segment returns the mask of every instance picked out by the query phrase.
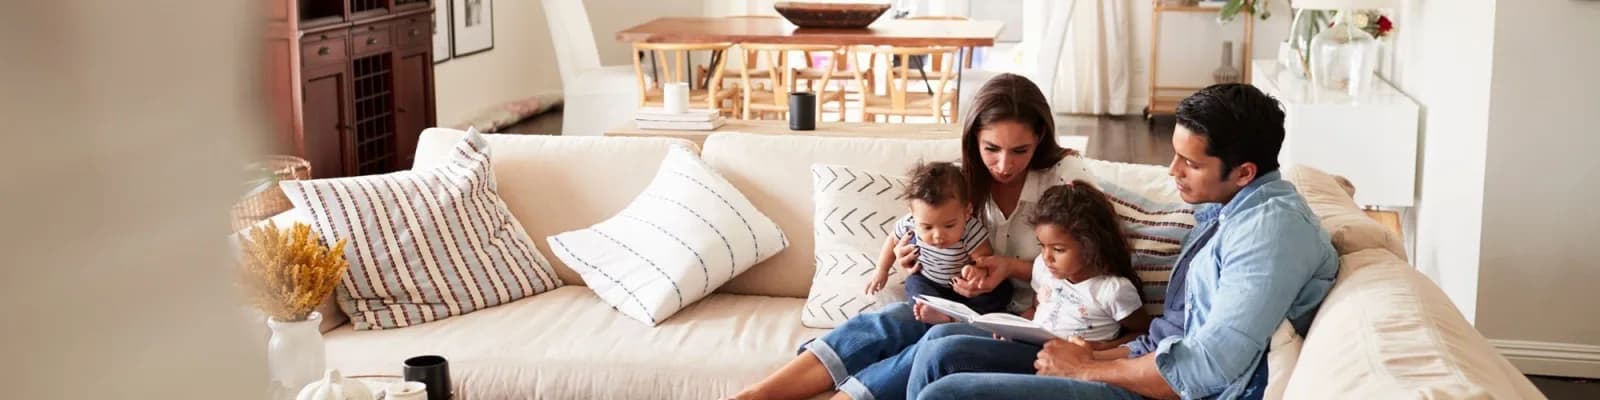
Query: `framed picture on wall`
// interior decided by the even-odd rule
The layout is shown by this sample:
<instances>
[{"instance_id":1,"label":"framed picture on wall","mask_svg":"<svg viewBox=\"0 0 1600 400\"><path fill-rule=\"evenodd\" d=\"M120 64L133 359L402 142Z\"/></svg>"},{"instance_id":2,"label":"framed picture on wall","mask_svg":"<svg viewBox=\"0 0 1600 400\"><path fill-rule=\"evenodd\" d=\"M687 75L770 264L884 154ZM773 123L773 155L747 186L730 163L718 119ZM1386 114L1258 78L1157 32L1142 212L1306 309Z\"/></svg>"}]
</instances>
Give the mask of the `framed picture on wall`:
<instances>
[{"instance_id":1,"label":"framed picture on wall","mask_svg":"<svg viewBox=\"0 0 1600 400\"><path fill-rule=\"evenodd\" d=\"M453 54L456 58L485 51L492 49L494 44L493 15L493 0L451 0L451 9Z\"/></svg>"},{"instance_id":2,"label":"framed picture on wall","mask_svg":"<svg viewBox=\"0 0 1600 400\"><path fill-rule=\"evenodd\" d=\"M458 0L436 0L436 6L432 22L433 35L432 40L433 61L436 65L452 58L452 25L450 16L452 12L451 3Z\"/></svg>"}]
</instances>

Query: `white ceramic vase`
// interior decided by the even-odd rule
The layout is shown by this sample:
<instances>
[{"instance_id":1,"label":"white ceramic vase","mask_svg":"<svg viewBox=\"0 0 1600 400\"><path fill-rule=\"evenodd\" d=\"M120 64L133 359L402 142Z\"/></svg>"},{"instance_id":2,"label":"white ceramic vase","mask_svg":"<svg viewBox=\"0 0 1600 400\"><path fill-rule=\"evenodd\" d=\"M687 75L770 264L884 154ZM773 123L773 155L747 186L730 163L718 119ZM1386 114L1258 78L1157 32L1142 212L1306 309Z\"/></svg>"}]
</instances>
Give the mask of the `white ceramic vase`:
<instances>
[{"instance_id":1,"label":"white ceramic vase","mask_svg":"<svg viewBox=\"0 0 1600 400\"><path fill-rule=\"evenodd\" d=\"M297 393L302 387L321 378L325 368L325 344L319 328L322 317L319 312L312 312L304 321L279 321L269 317L267 323L272 333L268 343L268 368L273 383L288 389L288 393Z\"/></svg>"}]
</instances>

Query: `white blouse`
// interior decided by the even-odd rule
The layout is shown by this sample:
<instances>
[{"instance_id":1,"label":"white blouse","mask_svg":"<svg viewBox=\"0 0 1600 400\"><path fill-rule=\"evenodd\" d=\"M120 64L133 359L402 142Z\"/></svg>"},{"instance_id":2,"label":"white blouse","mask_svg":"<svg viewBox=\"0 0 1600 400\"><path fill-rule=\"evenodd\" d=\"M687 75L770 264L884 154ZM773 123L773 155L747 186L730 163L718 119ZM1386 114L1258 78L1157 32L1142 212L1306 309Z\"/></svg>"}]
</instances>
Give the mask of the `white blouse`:
<instances>
[{"instance_id":1,"label":"white blouse","mask_svg":"<svg viewBox=\"0 0 1600 400\"><path fill-rule=\"evenodd\" d=\"M1050 187L1081 179L1092 183L1097 181L1079 157L1066 157L1049 169L1028 171L1017 205L1008 218L991 198L985 202L982 216L990 229L990 241L995 254L1017 258L1027 261L1037 257L1040 250L1031 220L1036 213L1036 205L1046 190ZM1034 291L1026 280L1011 279L1015 292L1010 310L1014 312L1020 312L1035 304Z\"/></svg>"}]
</instances>

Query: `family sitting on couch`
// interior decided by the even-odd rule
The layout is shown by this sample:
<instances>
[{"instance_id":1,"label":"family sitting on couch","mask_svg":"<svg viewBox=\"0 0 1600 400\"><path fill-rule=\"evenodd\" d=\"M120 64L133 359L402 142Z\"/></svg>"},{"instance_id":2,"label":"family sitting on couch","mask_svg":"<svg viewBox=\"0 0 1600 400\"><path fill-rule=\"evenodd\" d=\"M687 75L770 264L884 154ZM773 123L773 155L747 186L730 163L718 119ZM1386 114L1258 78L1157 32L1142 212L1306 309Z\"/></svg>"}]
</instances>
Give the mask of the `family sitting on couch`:
<instances>
[{"instance_id":1,"label":"family sitting on couch","mask_svg":"<svg viewBox=\"0 0 1600 400\"><path fill-rule=\"evenodd\" d=\"M1285 321L1303 336L1337 276L1339 259L1329 237L1294 186L1280 178L1278 156L1284 137L1284 114L1277 101L1250 85L1228 84L1208 87L1179 103L1172 142L1176 155L1168 169L1184 202L1198 205L1195 228L1185 237L1166 289L1161 316L1153 318L1143 312L1128 241L1118 230L1117 215L1075 153L1056 144L1053 116L1040 89L1020 75L1001 75L982 87L964 124L961 167L930 165L919 167L906 194L912 210L885 244L880 269L868 284L868 291L881 290L883 272L895 267L909 272L908 291L968 304L980 313L1011 310L1061 338L1040 345L1010 340L959 322L914 299L851 318L834 330L802 346L800 354L770 376L734 396L739 399L807 398L837 389L836 398L871 399L1054 398L1261 398L1266 390L1268 340Z\"/></svg>"}]
</instances>

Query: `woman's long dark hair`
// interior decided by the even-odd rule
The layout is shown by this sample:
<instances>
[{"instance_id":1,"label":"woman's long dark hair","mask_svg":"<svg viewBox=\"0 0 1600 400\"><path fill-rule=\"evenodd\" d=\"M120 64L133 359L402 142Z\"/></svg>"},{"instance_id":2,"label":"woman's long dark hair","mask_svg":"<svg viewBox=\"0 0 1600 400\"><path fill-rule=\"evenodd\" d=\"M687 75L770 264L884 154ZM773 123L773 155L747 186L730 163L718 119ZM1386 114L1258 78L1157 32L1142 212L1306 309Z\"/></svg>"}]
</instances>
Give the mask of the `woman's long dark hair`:
<instances>
[{"instance_id":1,"label":"woman's long dark hair","mask_svg":"<svg viewBox=\"0 0 1600 400\"><path fill-rule=\"evenodd\" d=\"M1104 192L1081 180L1076 180L1071 183L1051 187L1045 191L1035 209L1035 214L1031 221L1035 226L1048 224L1058 226L1078 242L1081 260L1096 276L1110 274L1127 278L1137 287L1142 289L1143 285L1132 265L1130 245L1123 233L1114 208ZM1140 298L1144 299L1141 289Z\"/></svg>"},{"instance_id":2,"label":"woman's long dark hair","mask_svg":"<svg viewBox=\"0 0 1600 400\"><path fill-rule=\"evenodd\" d=\"M962 166L970 191L969 200L980 205L989 200L994 179L983 161L980 153L979 132L986 127L999 122L1016 122L1031 128L1037 141L1034 154L1028 165L1028 170L1040 170L1052 167L1067 154L1057 142L1053 115L1045 96L1035 84L1026 78L1015 74L1005 73L992 78L980 88L964 117L962 143Z\"/></svg>"}]
</instances>

